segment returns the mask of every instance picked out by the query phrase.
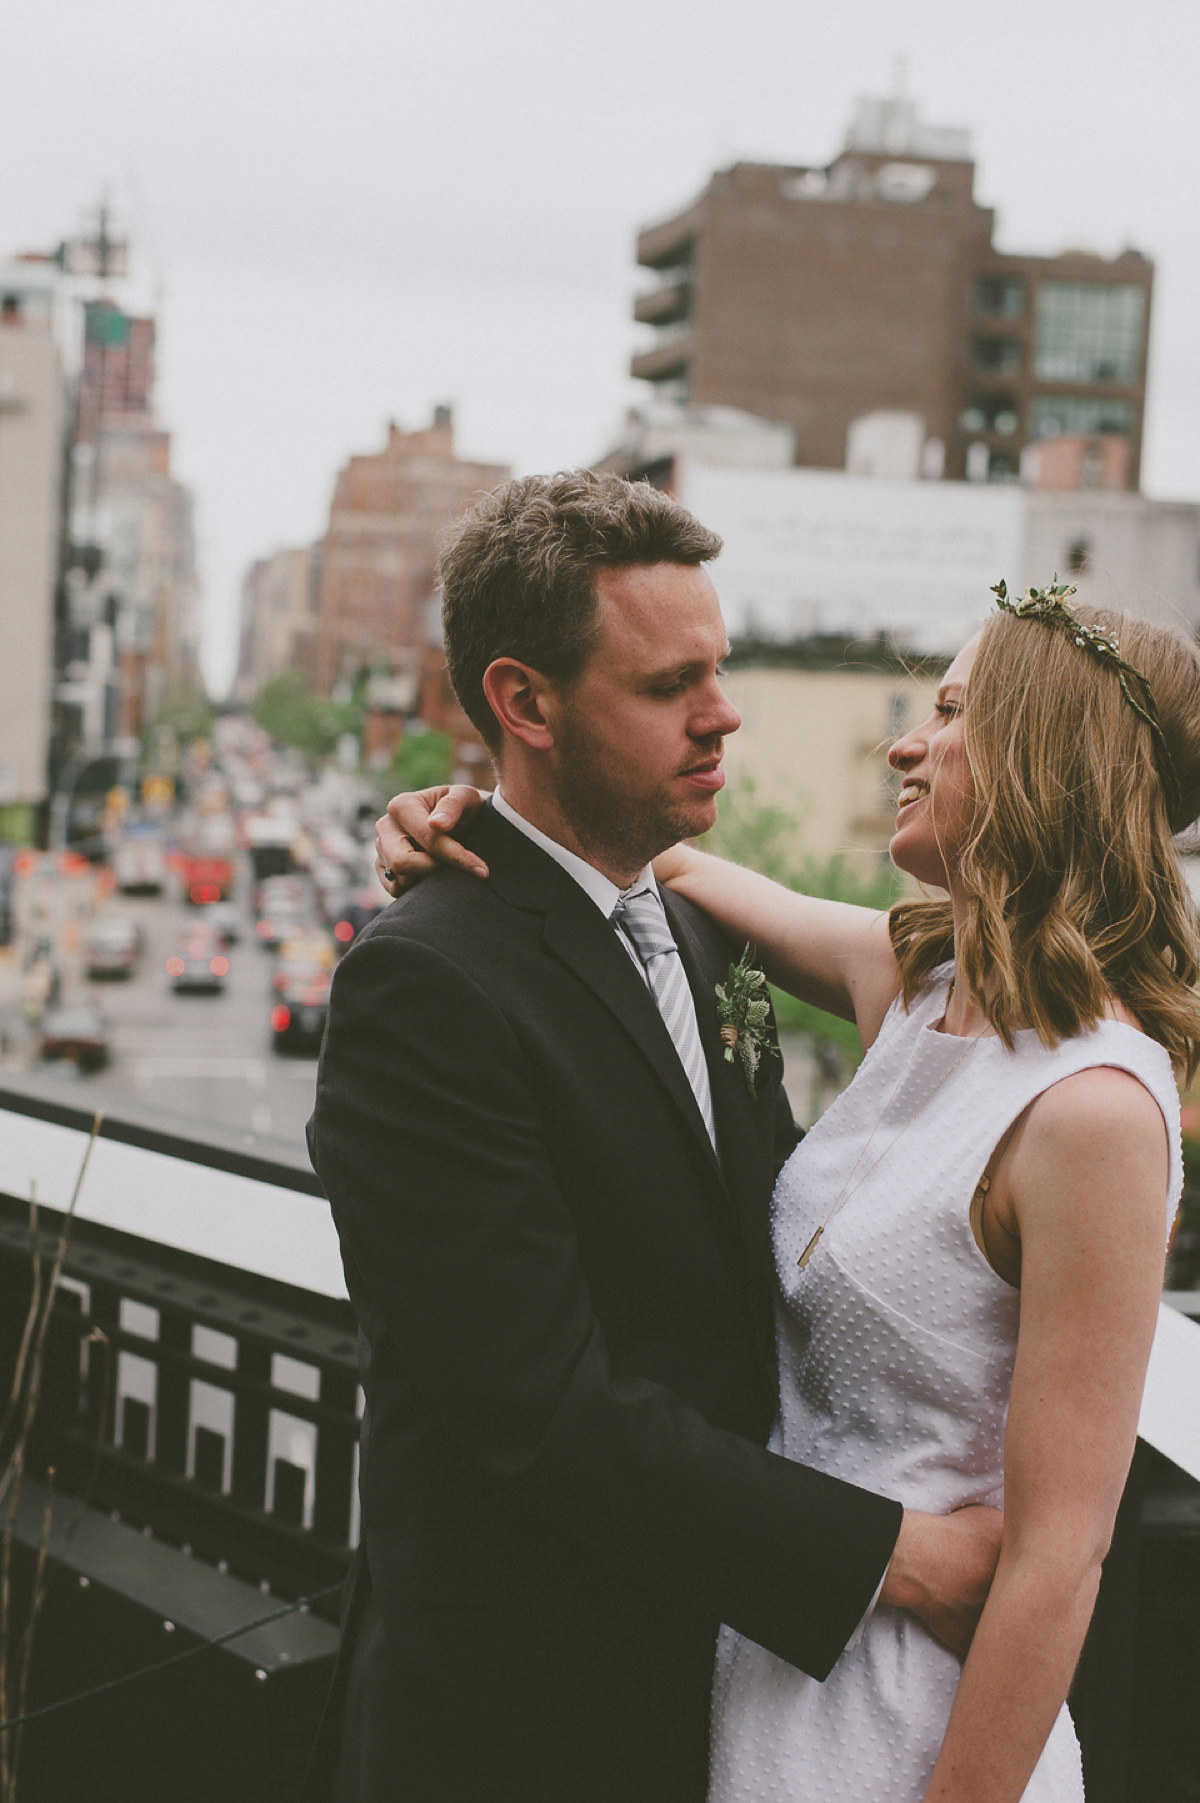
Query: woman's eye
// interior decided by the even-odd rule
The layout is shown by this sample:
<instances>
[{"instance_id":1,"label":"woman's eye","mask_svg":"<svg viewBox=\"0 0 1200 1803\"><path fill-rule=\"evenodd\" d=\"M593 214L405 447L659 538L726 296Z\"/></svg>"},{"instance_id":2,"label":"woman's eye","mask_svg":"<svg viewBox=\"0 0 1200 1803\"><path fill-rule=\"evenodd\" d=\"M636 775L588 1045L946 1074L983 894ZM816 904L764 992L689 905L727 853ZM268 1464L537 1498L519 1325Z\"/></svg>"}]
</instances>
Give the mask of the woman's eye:
<instances>
[{"instance_id":1,"label":"woman's eye","mask_svg":"<svg viewBox=\"0 0 1200 1803\"><path fill-rule=\"evenodd\" d=\"M957 717L961 710L958 703L943 702L935 704L935 712L943 719L949 720Z\"/></svg>"}]
</instances>

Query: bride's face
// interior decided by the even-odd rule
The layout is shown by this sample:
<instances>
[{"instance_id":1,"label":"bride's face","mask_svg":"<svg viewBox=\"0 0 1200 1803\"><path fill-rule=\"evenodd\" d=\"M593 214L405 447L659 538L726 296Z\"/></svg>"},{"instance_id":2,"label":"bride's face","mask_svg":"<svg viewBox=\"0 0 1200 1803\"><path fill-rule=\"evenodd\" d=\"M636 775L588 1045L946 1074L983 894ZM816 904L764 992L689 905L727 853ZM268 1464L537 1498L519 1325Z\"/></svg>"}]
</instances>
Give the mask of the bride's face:
<instances>
[{"instance_id":1,"label":"bride's face","mask_svg":"<svg viewBox=\"0 0 1200 1803\"><path fill-rule=\"evenodd\" d=\"M967 682L978 644L978 635L961 650L944 676L929 718L894 743L888 754L890 765L902 775L896 827L889 851L895 865L921 882L944 889L949 887L961 848L970 829L974 810L974 789L964 741L963 707Z\"/></svg>"}]
</instances>

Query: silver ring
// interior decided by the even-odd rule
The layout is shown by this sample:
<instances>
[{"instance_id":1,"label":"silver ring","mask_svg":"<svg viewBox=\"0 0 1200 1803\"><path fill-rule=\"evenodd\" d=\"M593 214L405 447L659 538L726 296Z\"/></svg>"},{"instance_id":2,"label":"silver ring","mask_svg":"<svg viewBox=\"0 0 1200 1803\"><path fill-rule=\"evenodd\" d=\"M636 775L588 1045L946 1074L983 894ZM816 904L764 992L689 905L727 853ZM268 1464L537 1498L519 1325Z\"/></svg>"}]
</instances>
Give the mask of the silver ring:
<instances>
[{"instance_id":1,"label":"silver ring","mask_svg":"<svg viewBox=\"0 0 1200 1803\"><path fill-rule=\"evenodd\" d=\"M386 881L390 883L396 881L396 874L391 867L385 867L383 871L383 875Z\"/></svg>"}]
</instances>

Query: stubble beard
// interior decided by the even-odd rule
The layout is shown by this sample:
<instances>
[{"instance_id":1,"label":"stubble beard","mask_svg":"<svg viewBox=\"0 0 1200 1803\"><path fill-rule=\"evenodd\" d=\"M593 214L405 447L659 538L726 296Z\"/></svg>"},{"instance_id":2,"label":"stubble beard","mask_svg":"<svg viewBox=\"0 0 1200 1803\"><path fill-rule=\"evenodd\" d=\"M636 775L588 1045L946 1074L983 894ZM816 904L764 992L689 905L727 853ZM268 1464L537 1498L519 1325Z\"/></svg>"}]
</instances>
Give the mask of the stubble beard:
<instances>
[{"instance_id":1,"label":"stubble beard","mask_svg":"<svg viewBox=\"0 0 1200 1803\"><path fill-rule=\"evenodd\" d=\"M665 790L634 792L614 782L608 757L587 731L574 723L564 736L561 725L557 734L560 755L554 779L558 805L588 853L611 866L635 873L667 848L708 829L695 806L691 808Z\"/></svg>"}]
</instances>

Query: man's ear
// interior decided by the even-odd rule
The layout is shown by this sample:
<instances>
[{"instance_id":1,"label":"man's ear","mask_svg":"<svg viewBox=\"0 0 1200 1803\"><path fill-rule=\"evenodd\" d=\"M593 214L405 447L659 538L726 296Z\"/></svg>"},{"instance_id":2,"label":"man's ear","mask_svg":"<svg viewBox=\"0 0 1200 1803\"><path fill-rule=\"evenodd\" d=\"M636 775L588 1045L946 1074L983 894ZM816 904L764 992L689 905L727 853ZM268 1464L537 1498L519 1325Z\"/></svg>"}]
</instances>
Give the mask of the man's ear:
<instances>
[{"instance_id":1,"label":"man's ear","mask_svg":"<svg viewBox=\"0 0 1200 1803\"><path fill-rule=\"evenodd\" d=\"M493 661L483 675L482 686L486 698L504 732L532 750L545 751L553 748L554 738L543 706L550 683L540 672L513 659L501 658Z\"/></svg>"}]
</instances>

